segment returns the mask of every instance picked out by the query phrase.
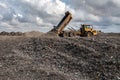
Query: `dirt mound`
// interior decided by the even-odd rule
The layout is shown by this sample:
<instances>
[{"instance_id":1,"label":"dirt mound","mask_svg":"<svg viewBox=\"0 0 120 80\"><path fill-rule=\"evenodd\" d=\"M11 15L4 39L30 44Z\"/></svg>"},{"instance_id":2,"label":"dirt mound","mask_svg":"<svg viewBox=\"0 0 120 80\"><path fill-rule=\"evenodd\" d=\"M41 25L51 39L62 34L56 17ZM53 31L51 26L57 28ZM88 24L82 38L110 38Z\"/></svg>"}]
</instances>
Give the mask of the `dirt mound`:
<instances>
[{"instance_id":1,"label":"dirt mound","mask_svg":"<svg viewBox=\"0 0 120 80\"><path fill-rule=\"evenodd\" d=\"M102 79L109 80L119 80L120 76L120 48L120 36L115 34L107 34L103 33L101 35L89 38L85 37L73 37L69 38L51 37L23 37L25 36L20 37L16 37L0 38L0 66L0 79L3 80L8 80L6 79L13 80L24 80L22 79L29 80L79 80L104 80Z\"/></svg>"},{"instance_id":2,"label":"dirt mound","mask_svg":"<svg viewBox=\"0 0 120 80\"><path fill-rule=\"evenodd\" d=\"M26 37L38 37L44 34L43 32L36 31L33 31L29 32L25 32L24 35Z\"/></svg>"},{"instance_id":3,"label":"dirt mound","mask_svg":"<svg viewBox=\"0 0 120 80\"><path fill-rule=\"evenodd\" d=\"M56 33L54 32L48 32L44 34L43 33L42 37L58 37Z\"/></svg>"}]
</instances>

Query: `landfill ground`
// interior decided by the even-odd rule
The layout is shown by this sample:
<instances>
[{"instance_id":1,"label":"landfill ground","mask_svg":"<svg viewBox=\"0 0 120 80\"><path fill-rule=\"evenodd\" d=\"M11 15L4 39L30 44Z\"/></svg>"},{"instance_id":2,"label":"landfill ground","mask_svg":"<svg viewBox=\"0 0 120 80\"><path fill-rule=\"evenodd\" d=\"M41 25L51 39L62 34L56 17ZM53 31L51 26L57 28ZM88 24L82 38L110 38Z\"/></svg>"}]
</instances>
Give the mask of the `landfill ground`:
<instances>
[{"instance_id":1,"label":"landfill ground","mask_svg":"<svg viewBox=\"0 0 120 80\"><path fill-rule=\"evenodd\" d=\"M52 35L40 35L38 32L39 36L22 36L11 36L3 35L5 36L0 35L0 80L120 80L120 33L102 33L97 36L91 37L59 37Z\"/></svg>"}]
</instances>

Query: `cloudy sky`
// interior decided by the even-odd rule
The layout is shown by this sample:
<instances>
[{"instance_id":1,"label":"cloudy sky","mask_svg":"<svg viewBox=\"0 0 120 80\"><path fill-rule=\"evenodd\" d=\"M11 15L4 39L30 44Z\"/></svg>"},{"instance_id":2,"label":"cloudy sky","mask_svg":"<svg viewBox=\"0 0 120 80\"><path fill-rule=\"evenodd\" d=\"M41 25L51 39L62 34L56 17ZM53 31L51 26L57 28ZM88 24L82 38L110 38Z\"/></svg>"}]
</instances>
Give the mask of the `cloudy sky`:
<instances>
[{"instance_id":1,"label":"cloudy sky","mask_svg":"<svg viewBox=\"0 0 120 80\"><path fill-rule=\"evenodd\" d=\"M23 31L21 32L29 31L38 30L36 31L46 32L53 28L53 26L57 25L64 15L64 14L66 11L70 11L72 14L73 18L72 20L67 27L72 27L76 29L80 28L80 24L89 24L93 25L95 29L104 31L105 32L120 32L120 0L0 0L0 31Z\"/></svg>"}]
</instances>

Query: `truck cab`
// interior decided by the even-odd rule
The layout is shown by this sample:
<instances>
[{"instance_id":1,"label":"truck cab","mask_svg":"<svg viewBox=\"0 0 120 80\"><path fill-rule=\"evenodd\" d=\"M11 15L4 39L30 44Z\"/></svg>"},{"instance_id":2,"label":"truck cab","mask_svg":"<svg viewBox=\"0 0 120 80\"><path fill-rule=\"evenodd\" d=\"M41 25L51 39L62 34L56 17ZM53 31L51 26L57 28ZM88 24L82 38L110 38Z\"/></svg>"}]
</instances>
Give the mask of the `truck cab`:
<instances>
[{"instance_id":1,"label":"truck cab","mask_svg":"<svg viewBox=\"0 0 120 80\"><path fill-rule=\"evenodd\" d=\"M85 36L89 37L95 35L97 35L97 31L93 29L93 26L91 25L86 24L82 24L80 29L81 33L81 36Z\"/></svg>"}]
</instances>

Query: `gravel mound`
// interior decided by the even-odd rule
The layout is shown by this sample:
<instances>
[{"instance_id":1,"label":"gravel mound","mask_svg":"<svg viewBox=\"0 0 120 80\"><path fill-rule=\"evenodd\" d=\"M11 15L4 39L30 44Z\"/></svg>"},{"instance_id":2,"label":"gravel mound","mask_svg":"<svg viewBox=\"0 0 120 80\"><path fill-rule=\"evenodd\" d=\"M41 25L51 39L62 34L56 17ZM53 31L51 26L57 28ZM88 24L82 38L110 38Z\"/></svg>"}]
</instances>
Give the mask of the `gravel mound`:
<instances>
[{"instance_id":1,"label":"gravel mound","mask_svg":"<svg viewBox=\"0 0 120 80\"><path fill-rule=\"evenodd\" d=\"M26 37L38 37L44 34L43 32L36 31L33 31L29 32L25 32L24 35Z\"/></svg>"},{"instance_id":2,"label":"gravel mound","mask_svg":"<svg viewBox=\"0 0 120 80\"><path fill-rule=\"evenodd\" d=\"M88 38L86 37L73 37L69 38L51 37L42 37L44 36L36 37L23 37L25 36L17 37L8 37L10 36L0 38L0 80L119 80L120 78L120 34L113 34L115 33L107 34L103 33L97 36Z\"/></svg>"}]
</instances>

